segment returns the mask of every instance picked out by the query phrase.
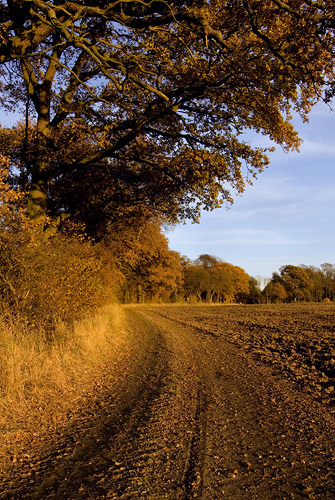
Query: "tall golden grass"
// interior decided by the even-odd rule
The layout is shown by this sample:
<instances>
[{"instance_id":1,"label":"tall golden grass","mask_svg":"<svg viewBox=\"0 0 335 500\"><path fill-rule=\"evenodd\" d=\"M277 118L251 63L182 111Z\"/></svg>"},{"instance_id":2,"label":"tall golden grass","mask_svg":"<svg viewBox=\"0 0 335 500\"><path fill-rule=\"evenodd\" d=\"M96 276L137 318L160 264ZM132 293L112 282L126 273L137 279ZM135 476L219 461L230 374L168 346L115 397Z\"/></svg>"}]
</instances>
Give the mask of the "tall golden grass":
<instances>
[{"instance_id":1,"label":"tall golden grass","mask_svg":"<svg viewBox=\"0 0 335 500\"><path fill-rule=\"evenodd\" d=\"M123 328L122 308L117 305L105 306L99 313L76 322L71 326L58 322L52 340L38 325L33 329L24 322L12 317L0 318L0 470L7 467L9 460L13 460L23 441L32 441L36 435L55 428L58 422L63 420L67 413L73 409L106 368L107 360L119 357L126 340L126 334Z\"/></svg>"}]
</instances>

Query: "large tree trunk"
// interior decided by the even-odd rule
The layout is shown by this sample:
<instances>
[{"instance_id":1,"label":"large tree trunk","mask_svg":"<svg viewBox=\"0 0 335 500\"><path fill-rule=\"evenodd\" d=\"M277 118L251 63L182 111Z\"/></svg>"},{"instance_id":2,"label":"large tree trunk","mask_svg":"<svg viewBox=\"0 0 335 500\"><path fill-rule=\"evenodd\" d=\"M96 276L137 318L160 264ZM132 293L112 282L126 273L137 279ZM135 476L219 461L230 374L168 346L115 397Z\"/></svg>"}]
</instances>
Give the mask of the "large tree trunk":
<instances>
[{"instance_id":1,"label":"large tree trunk","mask_svg":"<svg viewBox=\"0 0 335 500\"><path fill-rule=\"evenodd\" d=\"M43 176L43 175L34 174L32 179L30 192L28 197L27 210L27 214L29 218L33 220L40 221L44 220L46 216L47 202L47 183Z\"/></svg>"},{"instance_id":2,"label":"large tree trunk","mask_svg":"<svg viewBox=\"0 0 335 500\"><path fill-rule=\"evenodd\" d=\"M47 213L47 192L49 176L50 146L50 132L48 128L49 121L49 116L48 109L44 111L43 103L40 103L40 107L37 125L37 133L38 139L35 160L35 164L32 170L32 177L29 196L28 194L27 213L29 218L40 223L39 226L42 228L44 224Z\"/></svg>"}]
</instances>

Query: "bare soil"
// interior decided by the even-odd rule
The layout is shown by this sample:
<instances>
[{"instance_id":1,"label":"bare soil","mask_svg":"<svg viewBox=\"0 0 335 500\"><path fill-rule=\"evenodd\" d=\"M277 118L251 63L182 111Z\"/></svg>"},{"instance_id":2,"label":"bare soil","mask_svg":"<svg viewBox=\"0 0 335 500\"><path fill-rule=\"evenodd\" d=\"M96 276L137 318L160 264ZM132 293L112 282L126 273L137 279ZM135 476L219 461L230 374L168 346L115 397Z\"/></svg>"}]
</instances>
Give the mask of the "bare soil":
<instances>
[{"instance_id":1,"label":"bare soil","mask_svg":"<svg viewBox=\"0 0 335 500\"><path fill-rule=\"evenodd\" d=\"M227 499L234 500L335 499L335 414L334 410L335 362L335 305L299 305L277 306L212 306L144 307L127 309L129 338L126 350L101 383L88 391L86 402L53 434L27 448L1 479L0 500L47 499L113 499L188 500L196 498L207 500Z\"/></svg>"}]
</instances>

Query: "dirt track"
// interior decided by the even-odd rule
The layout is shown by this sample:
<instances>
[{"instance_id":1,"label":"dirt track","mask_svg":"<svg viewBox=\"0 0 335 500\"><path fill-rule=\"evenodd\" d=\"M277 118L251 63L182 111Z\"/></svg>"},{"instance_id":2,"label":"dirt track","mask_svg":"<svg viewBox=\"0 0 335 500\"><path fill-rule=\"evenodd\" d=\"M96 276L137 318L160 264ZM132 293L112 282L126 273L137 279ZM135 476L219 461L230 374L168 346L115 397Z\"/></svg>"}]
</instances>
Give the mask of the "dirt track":
<instances>
[{"instance_id":1,"label":"dirt track","mask_svg":"<svg viewBox=\"0 0 335 500\"><path fill-rule=\"evenodd\" d=\"M314 376L305 376L308 364L300 369L298 354L288 359L284 334L277 347L272 337L260 345L259 336L252 340L249 333L255 331L243 308L201 308L184 307L168 308L150 308L128 309L129 349L87 408L83 408L58 436L31 452L29 462L13 469L11 477L4 478L0 499L111 499L189 500L195 498L206 500L228 499L233 500L335 499L335 422L331 404L319 397ZM286 369L291 358L298 368L290 372ZM306 384L297 383L295 372L306 379ZM235 316L235 321L229 320L229 333L225 322L228 314ZM253 318L261 310L253 308ZM243 328L249 325L243 341Z\"/></svg>"}]
</instances>

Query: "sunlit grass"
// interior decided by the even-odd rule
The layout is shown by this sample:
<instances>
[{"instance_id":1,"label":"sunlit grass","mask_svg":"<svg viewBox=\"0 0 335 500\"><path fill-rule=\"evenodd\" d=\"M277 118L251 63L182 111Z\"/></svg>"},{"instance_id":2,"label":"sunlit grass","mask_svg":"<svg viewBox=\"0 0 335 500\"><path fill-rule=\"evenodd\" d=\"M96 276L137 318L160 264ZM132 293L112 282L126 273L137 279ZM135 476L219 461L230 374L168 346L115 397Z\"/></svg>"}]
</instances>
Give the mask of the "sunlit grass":
<instances>
[{"instance_id":1,"label":"sunlit grass","mask_svg":"<svg viewBox=\"0 0 335 500\"><path fill-rule=\"evenodd\" d=\"M35 436L55 427L80 400L106 368L106 363L112 358L118 358L126 338L123 328L122 309L117 304L103 308L98 314L86 318L70 326L61 323L57 325L53 338L48 337L38 325L33 328L22 321L12 318L0 318L0 468L15 456L16 447L24 440L33 440Z\"/></svg>"}]
</instances>

